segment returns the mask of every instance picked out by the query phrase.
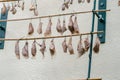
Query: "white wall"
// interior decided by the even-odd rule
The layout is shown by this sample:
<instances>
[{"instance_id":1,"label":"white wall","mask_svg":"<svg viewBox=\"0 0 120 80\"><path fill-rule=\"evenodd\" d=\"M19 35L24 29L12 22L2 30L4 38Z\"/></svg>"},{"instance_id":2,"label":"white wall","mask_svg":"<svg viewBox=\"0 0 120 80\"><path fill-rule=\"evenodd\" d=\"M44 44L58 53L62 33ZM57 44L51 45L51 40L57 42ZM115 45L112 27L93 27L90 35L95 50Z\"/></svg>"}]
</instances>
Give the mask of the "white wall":
<instances>
[{"instance_id":1,"label":"white wall","mask_svg":"<svg viewBox=\"0 0 120 80\"><path fill-rule=\"evenodd\" d=\"M88 53L85 54L85 55L78 59L77 57L77 53L76 49L77 43L75 43L79 41L79 37L74 37L73 40L73 46L75 50L75 55L71 55L63 53L62 48L60 45L63 40L64 39L55 39L56 53L54 59L51 59L49 51L49 48L50 40L47 40L47 50L45 54L45 59L42 59L42 55L39 51L39 46L38 48L38 52L35 60L30 58L27 60L22 57L21 58L20 60L17 60L14 53L14 46L15 42L13 41L6 41L5 44L5 48L2 50L0 50L0 80L57 80L68 80L81 78L85 78L87 77L88 59ZM98 55L93 53L92 71L91 76L93 78L101 77L104 80L110 80L108 79L115 80L119 80L120 71L119 67L120 67L120 57L119 51L120 53L119 46L120 42L118 41L120 40L119 35L120 37L119 30L119 26L120 20L119 22L120 14L120 7L117 6L117 0L107 0L108 3L107 6L108 9L111 9L111 11L107 13L106 38L106 43L101 45L100 53ZM75 0L74 5L72 5L68 11L62 12L60 11L60 7L62 3L62 1L58 0L52 0L54 1L46 0L39 0L38 3L39 12L40 16L54 14L71 12L76 11L83 11L92 10L93 4L92 0L90 4L85 3L83 4L79 4L78 5L77 0ZM30 21L19 21L15 22L8 22L7 25L6 38L19 38L23 36L26 36L27 34L28 25ZM83 14L77 15L81 33L84 32L90 32L91 27L92 19L91 13L87 14ZM28 10L30 5L30 1L29 0L25 0L25 11L21 11L19 8L16 15L13 15L9 12L8 19L18 18L33 17L33 14ZM52 18L53 25L52 28L53 35L60 35L55 31L56 21L57 23L57 18ZM47 25L48 19L46 18L47 19L42 19L43 25L43 31L44 29L44 32ZM32 20L35 30L37 29L38 24L39 20L35 19L37 20ZM36 31L35 32L31 37L39 37L39 36ZM20 41L20 48L21 50L24 44L24 41ZM31 46L32 41L29 41L29 48L30 50ZM69 16L65 16L66 18L67 24L68 22ZM96 26L94 27L97 27L97 17L96 20ZM60 16L61 20L64 18ZM70 32L66 32L67 35ZM43 40L37 40L40 42ZM87 36L83 36L83 38L85 37Z\"/></svg>"}]
</instances>

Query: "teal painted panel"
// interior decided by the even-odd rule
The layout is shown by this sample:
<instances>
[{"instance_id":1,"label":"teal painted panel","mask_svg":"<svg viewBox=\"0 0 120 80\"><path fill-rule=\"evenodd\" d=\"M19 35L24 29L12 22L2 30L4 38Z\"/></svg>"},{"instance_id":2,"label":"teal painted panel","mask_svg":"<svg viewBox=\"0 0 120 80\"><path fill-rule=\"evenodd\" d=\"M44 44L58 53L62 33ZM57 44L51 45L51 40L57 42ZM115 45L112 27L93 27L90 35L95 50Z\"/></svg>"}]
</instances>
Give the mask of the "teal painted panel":
<instances>
[{"instance_id":1,"label":"teal painted panel","mask_svg":"<svg viewBox=\"0 0 120 80\"><path fill-rule=\"evenodd\" d=\"M106 37L106 12L98 12L98 15L103 18L104 21L100 21L98 18L98 31L104 31L104 33L98 34L99 40L100 38L101 43L105 43ZM99 0L98 8L99 10L104 9L106 9L107 1L108 0Z\"/></svg>"},{"instance_id":2,"label":"teal painted panel","mask_svg":"<svg viewBox=\"0 0 120 80\"><path fill-rule=\"evenodd\" d=\"M8 22L0 22L0 38L5 38L6 29L7 23ZM2 13L0 19L1 20L6 20L8 15L8 11L5 12L7 13L3 15ZM4 49L4 41L0 41L0 49Z\"/></svg>"}]
</instances>

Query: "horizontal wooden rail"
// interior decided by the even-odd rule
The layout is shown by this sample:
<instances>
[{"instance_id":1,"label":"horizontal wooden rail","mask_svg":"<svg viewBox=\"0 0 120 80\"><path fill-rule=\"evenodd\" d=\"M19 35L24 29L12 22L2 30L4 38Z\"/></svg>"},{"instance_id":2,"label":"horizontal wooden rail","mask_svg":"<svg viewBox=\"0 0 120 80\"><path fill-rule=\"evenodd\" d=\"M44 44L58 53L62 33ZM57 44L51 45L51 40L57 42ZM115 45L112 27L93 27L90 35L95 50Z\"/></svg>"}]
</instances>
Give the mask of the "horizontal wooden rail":
<instances>
[{"instance_id":1,"label":"horizontal wooden rail","mask_svg":"<svg viewBox=\"0 0 120 80\"><path fill-rule=\"evenodd\" d=\"M29 18L16 19L4 20L0 20L0 22L4 22L13 21L19 21L28 20L35 19L46 18L53 17L62 16L76 14L81 14L94 12L92 11L84 11L82 12L76 12L70 13L60 14L56 14L44 16L35 17ZM105 12L110 11L110 9L108 10L94 10L95 13L96 12Z\"/></svg>"},{"instance_id":2,"label":"horizontal wooden rail","mask_svg":"<svg viewBox=\"0 0 120 80\"><path fill-rule=\"evenodd\" d=\"M18 0L0 0L0 2L11 2L11 1L18 1ZM19 1L20 1L20 0Z\"/></svg>"},{"instance_id":3,"label":"horizontal wooden rail","mask_svg":"<svg viewBox=\"0 0 120 80\"><path fill-rule=\"evenodd\" d=\"M97 32L87 33L75 34L67 35L55 36L42 37L34 38L24 38L24 37L19 39L15 38L10 38L12 39L8 38L0 38L0 41L10 41L23 40L34 40L41 39L45 39L58 38L71 37L76 36L87 35L94 34L98 34L103 33L103 31L99 31Z\"/></svg>"},{"instance_id":4,"label":"horizontal wooden rail","mask_svg":"<svg viewBox=\"0 0 120 80\"><path fill-rule=\"evenodd\" d=\"M90 79L71 79L72 80L102 80L102 78L92 78ZM69 79L69 80L70 80L70 79Z\"/></svg>"}]
</instances>

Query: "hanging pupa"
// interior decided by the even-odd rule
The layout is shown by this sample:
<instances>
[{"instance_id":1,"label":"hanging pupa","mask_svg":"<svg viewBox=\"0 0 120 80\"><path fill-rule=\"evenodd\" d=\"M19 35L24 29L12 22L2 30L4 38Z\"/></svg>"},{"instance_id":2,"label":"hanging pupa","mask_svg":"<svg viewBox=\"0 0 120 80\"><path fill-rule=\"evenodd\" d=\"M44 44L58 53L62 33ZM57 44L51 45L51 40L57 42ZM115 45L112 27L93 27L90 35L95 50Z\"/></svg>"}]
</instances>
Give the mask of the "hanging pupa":
<instances>
[{"instance_id":1,"label":"hanging pupa","mask_svg":"<svg viewBox=\"0 0 120 80\"><path fill-rule=\"evenodd\" d=\"M61 22L59 18L58 17L58 21L56 27L57 32L62 34Z\"/></svg>"},{"instance_id":2,"label":"hanging pupa","mask_svg":"<svg viewBox=\"0 0 120 80\"><path fill-rule=\"evenodd\" d=\"M20 60L20 55L19 44L19 40L17 40L17 42L15 44L15 54L18 60L19 58Z\"/></svg>"},{"instance_id":3,"label":"hanging pupa","mask_svg":"<svg viewBox=\"0 0 120 80\"><path fill-rule=\"evenodd\" d=\"M36 5L34 12L34 15L37 16L38 16L37 4Z\"/></svg>"},{"instance_id":4,"label":"hanging pupa","mask_svg":"<svg viewBox=\"0 0 120 80\"><path fill-rule=\"evenodd\" d=\"M50 45L49 49L50 51L51 56L53 57L55 55L56 49L55 51L54 39L52 39Z\"/></svg>"},{"instance_id":5,"label":"hanging pupa","mask_svg":"<svg viewBox=\"0 0 120 80\"><path fill-rule=\"evenodd\" d=\"M78 53L78 57L81 57L85 52L85 50L82 44L82 39L80 38L77 48Z\"/></svg>"},{"instance_id":6,"label":"hanging pupa","mask_svg":"<svg viewBox=\"0 0 120 80\"><path fill-rule=\"evenodd\" d=\"M34 11L34 15L37 16L38 16L38 10L36 8Z\"/></svg>"},{"instance_id":7,"label":"hanging pupa","mask_svg":"<svg viewBox=\"0 0 120 80\"><path fill-rule=\"evenodd\" d=\"M63 52L66 53L67 53L67 49L68 47L66 43L66 38L64 38L64 41L62 43Z\"/></svg>"},{"instance_id":8,"label":"hanging pupa","mask_svg":"<svg viewBox=\"0 0 120 80\"><path fill-rule=\"evenodd\" d=\"M12 12L13 15L16 14L17 10L16 11L15 6Z\"/></svg>"},{"instance_id":9,"label":"hanging pupa","mask_svg":"<svg viewBox=\"0 0 120 80\"><path fill-rule=\"evenodd\" d=\"M17 6L20 7L21 7L19 0L18 1Z\"/></svg>"},{"instance_id":10,"label":"hanging pupa","mask_svg":"<svg viewBox=\"0 0 120 80\"><path fill-rule=\"evenodd\" d=\"M66 10L65 9L65 4L63 2L62 7L62 11Z\"/></svg>"},{"instance_id":11,"label":"hanging pupa","mask_svg":"<svg viewBox=\"0 0 120 80\"><path fill-rule=\"evenodd\" d=\"M74 26L74 33L79 33L79 29L77 21L77 16L75 16L74 23L73 28Z\"/></svg>"},{"instance_id":12,"label":"hanging pupa","mask_svg":"<svg viewBox=\"0 0 120 80\"><path fill-rule=\"evenodd\" d=\"M32 23L30 21L28 31L28 35L30 35L34 33L34 29Z\"/></svg>"},{"instance_id":13,"label":"hanging pupa","mask_svg":"<svg viewBox=\"0 0 120 80\"><path fill-rule=\"evenodd\" d=\"M68 10L69 6L70 0L65 0L64 3L65 6Z\"/></svg>"},{"instance_id":14,"label":"hanging pupa","mask_svg":"<svg viewBox=\"0 0 120 80\"><path fill-rule=\"evenodd\" d=\"M99 52L100 45L100 41L98 37L96 37L95 43L93 49L94 52L97 53Z\"/></svg>"},{"instance_id":15,"label":"hanging pupa","mask_svg":"<svg viewBox=\"0 0 120 80\"><path fill-rule=\"evenodd\" d=\"M4 15L6 14L7 9L5 4L3 2L3 6L1 10L1 14Z\"/></svg>"},{"instance_id":16,"label":"hanging pupa","mask_svg":"<svg viewBox=\"0 0 120 80\"><path fill-rule=\"evenodd\" d=\"M88 3L90 3L90 0L87 0Z\"/></svg>"},{"instance_id":17,"label":"hanging pupa","mask_svg":"<svg viewBox=\"0 0 120 80\"><path fill-rule=\"evenodd\" d=\"M40 45L41 49L40 47L40 51L42 54L44 59L44 55L46 48L45 40L43 40L42 44Z\"/></svg>"},{"instance_id":18,"label":"hanging pupa","mask_svg":"<svg viewBox=\"0 0 120 80\"><path fill-rule=\"evenodd\" d=\"M30 11L34 11L35 9L35 5L33 4L31 4L29 9Z\"/></svg>"},{"instance_id":19,"label":"hanging pupa","mask_svg":"<svg viewBox=\"0 0 120 80\"><path fill-rule=\"evenodd\" d=\"M24 10L24 2L23 0L21 7L22 10Z\"/></svg>"},{"instance_id":20,"label":"hanging pupa","mask_svg":"<svg viewBox=\"0 0 120 80\"><path fill-rule=\"evenodd\" d=\"M73 15L71 15L69 19L68 28L72 35L74 32L74 26L73 28L74 24L72 18Z\"/></svg>"},{"instance_id":21,"label":"hanging pupa","mask_svg":"<svg viewBox=\"0 0 120 80\"><path fill-rule=\"evenodd\" d=\"M24 47L22 49L22 54L24 58L28 59L29 57L28 46L28 42L26 40Z\"/></svg>"},{"instance_id":22,"label":"hanging pupa","mask_svg":"<svg viewBox=\"0 0 120 80\"><path fill-rule=\"evenodd\" d=\"M34 43L33 41L31 51L32 57L35 57L36 55L37 50L36 47L36 41L34 39Z\"/></svg>"},{"instance_id":23,"label":"hanging pupa","mask_svg":"<svg viewBox=\"0 0 120 80\"><path fill-rule=\"evenodd\" d=\"M49 20L46 30L44 34L44 36L50 36L51 34L51 30L52 22L50 17Z\"/></svg>"},{"instance_id":24,"label":"hanging pupa","mask_svg":"<svg viewBox=\"0 0 120 80\"><path fill-rule=\"evenodd\" d=\"M87 52L90 47L90 44L88 36L87 36L84 41L85 48L85 52L86 50Z\"/></svg>"},{"instance_id":25,"label":"hanging pupa","mask_svg":"<svg viewBox=\"0 0 120 80\"><path fill-rule=\"evenodd\" d=\"M67 30L66 25L65 18L63 21L62 32L62 34Z\"/></svg>"},{"instance_id":26,"label":"hanging pupa","mask_svg":"<svg viewBox=\"0 0 120 80\"><path fill-rule=\"evenodd\" d=\"M44 55L46 48L45 40L44 39L41 45L40 44L41 49L40 47L40 52L42 53L43 57L43 59L45 55Z\"/></svg>"},{"instance_id":27,"label":"hanging pupa","mask_svg":"<svg viewBox=\"0 0 120 80\"><path fill-rule=\"evenodd\" d=\"M42 24L43 24L40 20L37 31L39 33L37 34L42 34Z\"/></svg>"},{"instance_id":28,"label":"hanging pupa","mask_svg":"<svg viewBox=\"0 0 120 80\"><path fill-rule=\"evenodd\" d=\"M118 6L120 6L120 0L118 0Z\"/></svg>"},{"instance_id":29,"label":"hanging pupa","mask_svg":"<svg viewBox=\"0 0 120 80\"><path fill-rule=\"evenodd\" d=\"M68 50L70 54L70 55L74 54L74 50L72 44L72 37L69 38L68 46Z\"/></svg>"},{"instance_id":30,"label":"hanging pupa","mask_svg":"<svg viewBox=\"0 0 120 80\"><path fill-rule=\"evenodd\" d=\"M12 2L12 7L10 11L11 11L13 15L16 14L17 10L16 11L15 6Z\"/></svg>"}]
</instances>

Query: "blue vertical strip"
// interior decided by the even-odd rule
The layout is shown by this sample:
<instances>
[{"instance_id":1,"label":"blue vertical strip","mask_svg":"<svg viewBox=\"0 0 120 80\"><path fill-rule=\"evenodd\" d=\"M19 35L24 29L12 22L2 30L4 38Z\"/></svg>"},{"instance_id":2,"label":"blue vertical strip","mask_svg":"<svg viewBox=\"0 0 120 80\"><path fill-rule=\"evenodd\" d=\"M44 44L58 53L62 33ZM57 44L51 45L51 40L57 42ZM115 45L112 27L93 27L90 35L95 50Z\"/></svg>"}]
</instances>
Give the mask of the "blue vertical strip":
<instances>
[{"instance_id":1,"label":"blue vertical strip","mask_svg":"<svg viewBox=\"0 0 120 80\"><path fill-rule=\"evenodd\" d=\"M8 22L0 22L0 38L5 38L6 29L7 23ZM3 15L2 13L0 19L1 20L7 20L8 12L7 10L6 12L7 13ZM0 41L0 49L3 49L4 47L4 41Z\"/></svg>"},{"instance_id":2,"label":"blue vertical strip","mask_svg":"<svg viewBox=\"0 0 120 80\"><path fill-rule=\"evenodd\" d=\"M99 40L100 38L101 43L105 43L106 37L105 39L106 35L106 12L98 12L98 15L101 15L104 20L105 21L101 22L98 20L98 31L103 31L105 33L98 34ZM101 9L105 9L106 11L107 1L108 0L99 0L99 5L98 3L99 7L98 5L99 11Z\"/></svg>"},{"instance_id":3,"label":"blue vertical strip","mask_svg":"<svg viewBox=\"0 0 120 80\"><path fill-rule=\"evenodd\" d=\"M88 73L87 79L89 79L91 74L91 70L92 58L92 53L93 41L93 34L91 34L90 49L89 58ZM94 12L93 12L92 25L91 33L92 32L94 32L94 28L95 16ZM96 0L94 0L94 5L93 10L97 9L96 8Z\"/></svg>"}]
</instances>

